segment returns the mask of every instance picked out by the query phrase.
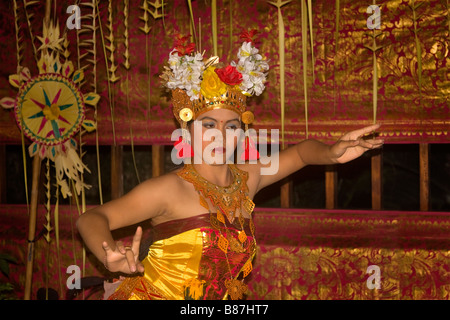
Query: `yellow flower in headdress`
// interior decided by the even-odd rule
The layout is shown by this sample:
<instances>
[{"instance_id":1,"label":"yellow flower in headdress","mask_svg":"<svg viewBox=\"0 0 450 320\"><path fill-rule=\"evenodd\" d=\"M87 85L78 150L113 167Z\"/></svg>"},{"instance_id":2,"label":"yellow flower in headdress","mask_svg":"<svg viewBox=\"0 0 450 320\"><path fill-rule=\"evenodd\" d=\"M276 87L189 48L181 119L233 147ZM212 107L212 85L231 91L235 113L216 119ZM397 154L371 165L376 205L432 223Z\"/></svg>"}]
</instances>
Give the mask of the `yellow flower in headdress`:
<instances>
[{"instance_id":1,"label":"yellow flower in headdress","mask_svg":"<svg viewBox=\"0 0 450 320\"><path fill-rule=\"evenodd\" d=\"M212 99L212 98L220 96L227 92L227 85L221 81L219 77L215 71L215 67L210 67L204 71L203 75L203 79L201 83L201 92L204 97L208 99Z\"/></svg>"}]
</instances>

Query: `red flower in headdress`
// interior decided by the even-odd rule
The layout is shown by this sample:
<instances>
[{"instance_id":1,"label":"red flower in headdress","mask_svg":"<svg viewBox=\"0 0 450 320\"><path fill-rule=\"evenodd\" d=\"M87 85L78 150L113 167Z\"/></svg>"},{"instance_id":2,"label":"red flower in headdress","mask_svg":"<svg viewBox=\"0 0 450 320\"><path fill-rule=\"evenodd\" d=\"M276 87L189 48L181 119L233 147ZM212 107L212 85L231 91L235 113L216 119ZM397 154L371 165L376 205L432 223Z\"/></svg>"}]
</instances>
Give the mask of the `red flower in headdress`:
<instances>
[{"instance_id":1,"label":"red flower in headdress","mask_svg":"<svg viewBox=\"0 0 450 320\"><path fill-rule=\"evenodd\" d=\"M253 29L249 31L243 31L240 36L240 38L246 42L250 42L251 44L253 41L253 37L259 32L255 29Z\"/></svg>"},{"instance_id":2,"label":"red flower in headdress","mask_svg":"<svg viewBox=\"0 0 450 320\"><path fill-rule=\"evenodd\" d=\"M189 41L190 35L185 36L177 35L175 38L175 45L174 49L175 49L174 53L177 53L179 57L180 56L191 54L194 50L195 48L195 44L193 43L189 43Z\"/></svg>"},{"instance_id":3,"label":"red flower in headdress","mask_svg":"<svg viewBox=\"0 0 450 320\"><path fill-rule=\"evenodd\" d=\"M242 74L234 67L230 65L226 66L226 67L214 70L218 76L221 81L227 84L232 86L240 84L243 80Z\"/></svg>"}]
</instances>

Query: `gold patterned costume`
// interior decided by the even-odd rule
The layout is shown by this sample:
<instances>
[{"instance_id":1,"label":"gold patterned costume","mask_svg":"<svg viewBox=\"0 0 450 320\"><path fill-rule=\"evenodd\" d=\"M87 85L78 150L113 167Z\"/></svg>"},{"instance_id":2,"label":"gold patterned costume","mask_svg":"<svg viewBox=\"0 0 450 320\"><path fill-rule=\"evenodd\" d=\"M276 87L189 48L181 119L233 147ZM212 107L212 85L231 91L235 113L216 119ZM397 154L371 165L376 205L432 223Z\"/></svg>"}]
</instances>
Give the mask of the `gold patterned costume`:
<instances>
[{"instance_id":1,"label":"gold patterned costume","mask_svg":"<svg viewBox=\"0 0 450 320\"><path fill-rule=\"evenodd\" d=\"M234 182L227 187L221 187L213 185L199 177L191 165L185 165L178 175L187 181L192 182L200 197L200 203L206 203L205 198L218 205L219 210L183 219L172 220L155 226L153 230L154 236L146 258L142 262L145 268L144 275L125 279L108 299L119 300L129 299L136 300L167 299L225 299L229 294L232 299L242 298L247 286L238 278L242 272L244 279L251 271L252 267L251 262L255 254L256 246L253 221L242 216L242 209L251 215L253 208L253 203L248 197L248 190L246 182L248 178L248 174L233 165L229 165L234 177ZM231 201L242 206L232 206L233 212L229 211L230 206L224 206ZM231 218L230 214L239 212L239 216L235 219ZM219 189L218 193L212 193L211 189ZM216 195L220 195L221 199L216 199Z\"/></svg>"}]
</instances>

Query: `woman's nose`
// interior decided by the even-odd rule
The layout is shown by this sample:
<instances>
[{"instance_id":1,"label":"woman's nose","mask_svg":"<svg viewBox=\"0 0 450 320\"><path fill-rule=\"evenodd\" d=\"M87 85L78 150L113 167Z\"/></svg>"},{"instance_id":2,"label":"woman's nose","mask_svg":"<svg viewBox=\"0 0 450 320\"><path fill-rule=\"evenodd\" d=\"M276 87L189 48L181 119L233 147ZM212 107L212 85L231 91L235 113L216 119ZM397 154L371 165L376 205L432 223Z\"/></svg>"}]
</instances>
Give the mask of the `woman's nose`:
<instances>
[{"instance_id":1,"label":"woman's nose","mask_svg":"<svg viewBox=\"0 0 450 320\"><path fill-rule=\"evenodd\" d=\"M224 131L225 129L222 130L220 127L219 130L215 132L215 133L212 137L212 141L219 142L223 142L225 135L224 136Z\"/></svg>"}]
</instances>

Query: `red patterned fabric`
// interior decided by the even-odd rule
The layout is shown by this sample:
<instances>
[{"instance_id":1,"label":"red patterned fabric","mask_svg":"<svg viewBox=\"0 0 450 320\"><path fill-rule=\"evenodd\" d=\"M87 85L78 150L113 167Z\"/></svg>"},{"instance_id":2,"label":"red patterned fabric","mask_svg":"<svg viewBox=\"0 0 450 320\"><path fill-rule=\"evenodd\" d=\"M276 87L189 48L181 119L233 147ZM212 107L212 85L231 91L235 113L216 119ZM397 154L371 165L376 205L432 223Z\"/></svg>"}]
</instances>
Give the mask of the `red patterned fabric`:
<instances>
[{"instance_id":1,"label":"red patterned fabric","mask_svg":"<svg viewBox=\"0 0 450 320\"><path fill-rule=\"evenodd\" d=\"M256 208L255 213L255 222L257 241L257 250L253 265L253 270L246 282L248 286L247 299L429 299L450 300L450 270L449 266L450 230L450 214L446 212L407 212L277 209ZM74 208L62 207L60 211L60 259L58 260L54 234L48 251L45 239L39 237L36 242L32 292L32 299L36 299L36 293L39 288L46 287L46 276L48 275L48 287L55 289L65 298L68 266L74 264L82 267L82 246L73 225L78 214ZM26 260L28 220L26 206L4 205L0 209L0 241L2 252L12 254L18 261L18 265L11 265L10 280L1 275L0 281L14 284L19 298L23 296ZM111 279L113 275L107 273L102 265L88 253L85 268L85 276L99 276ZM380 268L380 289L370 289L367 284L370 275L367 271L372 264ZM103 291L92 293L88 289L84 295L85 299L102 299ZM38 214L37 235L41 231L44 221L44 212L41 207ZM136 229L132 228L116 235L126 240L131 238ZM82 299L83 295L79 295L76 299Z\"/></svg>"},{"instance_id":2,"label":"red patterned fabric","mask_svg":"<svg viewBox=\"0 0 450 320\"><path fill-rule=\"evenodd\" d=\"M249 236L241 245L238 239L240 228L236 219L233 223L226 226L220 225L220 230L213 228L210 222L210 213L166 222L153 227L153 243L148 250L148 254L143 261L146 270L143 276L125 278L116 291L109 299L132 299L136 297L145 300L159 297L165 299L190 299L219 300L224 298L229 293L226 284L229 279L238 277L247 261L252 260L256 249L253 242L253 237ZM190 280L195 279L196 283L204 282L198 296L187 293L185 286L190 287L185 281L179 280L187 278ZM225 254L221 248L220 241L221 234L230 243ZM197 249L197 236L192 237L192 234L200 234L201 240ZM243 229L250 233L247 220ZM158 287L158 283L163 283L164 289ZM172 238L176 236L180 236L177 241ZM191 271L195 271L197 273L192 276ZM197 261L197 265L192 261Z\"/></svg>"},{"instance_id":3,"label":"red patterned fabric","mask_svg":"<svg viewBox=\"0 0 450 320\"><path fill-rule=\"evenodd\" d=\"M307 48L302 47L301 1L292 1L281 8L285 29L286 107L285 131L288 144L297 142L306 137L305 96L303 70L307 73L306 81L308 108L308 123L309 137L332 142L343 133L373 121L373 63L373 32L377 32L376 51L378 74L378 91L377 121L382 124L381 133L388 143L448 142L449 114L449 85L448 8L444 1L434 0L417 2L421 6L413 7L406 1L385 1L381 6L381 30L369 30L366 23L370 15L366 11L371 1L312 1L312 28L307 30ZM170 108L170 95L161 89L159 76L173 46L174 34L191 34L189 25L191 21L186 0L168 1L164 9L165 19L149 20L150 31L147 36L140 28L144 26L141 2L130 2L129 27L130 72L123 67L124 40L123 2L113 1L113 23L118 82L112 84L109 92L100 35L97 31L97 87L101 98L98 110L98 131L100 144L125 144L131 144L130 126L133 130L134 144L170 144L170 133L176 128ZM235 60L240 41L239 36L242 30L258 29L256 41L260 50L269 60L271 69L264 95L248 100L255 115L255 129L281 129L280 86L280 73L278 43L278 9L265 1L227 1L217 0L218 57L223 61ZM0 56L3 66L0 72L0 97L14 97L16 92L8 82L9 75L16 73L17 64L14 22L14 13L10 2L0 2L1 22L0 38L2 45ZM208 56L213 55L210 1L192 1L197 36L200 34L197 22L201 19L201 47ZM29 67L33 74L38 74L22 3L18 1L20 35L23 40L22 65ZM21 143L20 134L10 111L0 110L0 142ZM41 35L41 26L45 2L40 2L32 6L32 31L35 36ZM81 59L82 66L86 66L86 86L93 87L92 55L88 54ZM71 59L77 60L76 30L66 30L70 45ZM63 3L59 1L56 10L61 29L69 16ZM103 30L107 34L108 2L99 2ZM84 136L88 143L95 144L95 133ZM306 50L308 63L304 65L301 53ZM109 93L113 94L114 111L111 110ZM80 40L89 40L89 33L82 33ZM90 47L80 47L80 54L85 54ZM125 84L127 76L130 81L128 93ZM93 110L89 110L87 117L93 119ZM112 129L112 118L114 118L115 138ZM127 92L130 100L130 111L127 105ZM86 8L82 8L82 14L90 13ZM83 24L90 23L89 19L82 19Z\"/></svg>"}]
</instances>

